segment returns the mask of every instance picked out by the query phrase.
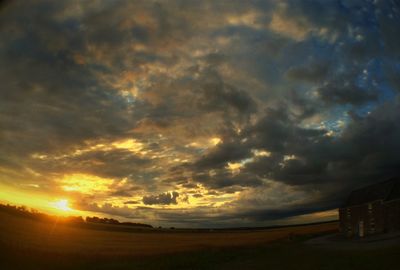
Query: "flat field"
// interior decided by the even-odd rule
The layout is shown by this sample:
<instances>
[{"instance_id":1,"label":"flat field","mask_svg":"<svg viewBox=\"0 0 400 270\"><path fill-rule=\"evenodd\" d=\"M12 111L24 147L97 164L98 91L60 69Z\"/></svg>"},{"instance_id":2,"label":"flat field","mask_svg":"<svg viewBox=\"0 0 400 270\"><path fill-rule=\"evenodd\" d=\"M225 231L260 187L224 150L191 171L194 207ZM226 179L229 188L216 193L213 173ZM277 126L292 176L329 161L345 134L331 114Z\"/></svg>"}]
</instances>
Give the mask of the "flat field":
<instances>
[{"instance_id":1,"label":"flat field","mask_svg":"<svg viewBox=\"0 0 400 270\"><path fill-rule=\"evenodd\" d=\"M114 225L99 225L93 229L53 222L43 222L0 212L0 269L8 270L17 269L360 269L379 269L397 267L400 250L399 246L375 250L347 250L323 249L304 244L304 240L317 235L336 232L338 223L329 223L303 226L256 230L228 230L218 231L136 229L122 230Z\"/></svg>"}]
</instances>

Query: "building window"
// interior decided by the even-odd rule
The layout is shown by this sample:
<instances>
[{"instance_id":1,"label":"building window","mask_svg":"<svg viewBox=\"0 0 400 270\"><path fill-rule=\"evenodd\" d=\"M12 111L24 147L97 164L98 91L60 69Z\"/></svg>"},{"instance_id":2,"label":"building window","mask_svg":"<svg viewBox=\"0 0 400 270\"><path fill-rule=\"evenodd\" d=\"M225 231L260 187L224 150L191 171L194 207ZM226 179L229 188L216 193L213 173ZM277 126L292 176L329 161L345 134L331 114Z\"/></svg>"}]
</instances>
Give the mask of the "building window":
<instances>
[{"instance_id":1,"label":"building window","mask_svg":"<svg viewBox=\"0 0 400 270\"><path fill-rule=\"evenodd\" d=\"M372 203L369 203L368 206L368 214L371 215L372 213Z\"/></svg>"},{"instance_id":2,"label":"building window","mask_svg":"<svg viewBox=\"0 0 400 270\"><path fill-rule=\"evenodd\" d=\"M351 209L349 208L347 208L347 218L350 219L351 217Z\"/></svg>"}]
</instances>

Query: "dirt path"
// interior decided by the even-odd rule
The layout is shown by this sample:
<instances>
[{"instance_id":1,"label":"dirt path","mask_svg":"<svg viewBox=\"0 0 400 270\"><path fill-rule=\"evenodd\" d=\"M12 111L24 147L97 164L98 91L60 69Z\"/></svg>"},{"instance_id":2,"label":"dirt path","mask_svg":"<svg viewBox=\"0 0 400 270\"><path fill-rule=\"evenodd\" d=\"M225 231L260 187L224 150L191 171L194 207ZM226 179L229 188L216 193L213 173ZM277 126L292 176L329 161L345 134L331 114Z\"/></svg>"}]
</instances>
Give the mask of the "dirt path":
<instances>
[{"instance_id":1,"label":"dirt path","mask_svg":"<svg viewBox=\"0 0 400 270\"><path fill-rule=\"evenodd\" d=\"M335 234L327 235L311 239L305 242L308 246L309 245L326 248L345 249L376 249L389 247L393 246L400 245L400 233L393 233L389 234L384 234L367 237L360 239L361 238L348 239L339 234Z\"/></svg>"}]
</instances>

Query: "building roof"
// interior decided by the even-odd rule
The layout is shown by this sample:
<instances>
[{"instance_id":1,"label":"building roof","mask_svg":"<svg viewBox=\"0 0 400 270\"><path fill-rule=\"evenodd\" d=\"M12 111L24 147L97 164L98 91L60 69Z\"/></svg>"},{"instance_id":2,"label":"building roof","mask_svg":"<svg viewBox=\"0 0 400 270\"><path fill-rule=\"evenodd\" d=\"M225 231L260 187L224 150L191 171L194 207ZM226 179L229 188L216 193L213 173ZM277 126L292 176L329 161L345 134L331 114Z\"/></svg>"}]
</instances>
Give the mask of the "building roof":
<instances>
[{"instance_id":1,"label":"building roof","mask_svg":"<svg viewBox=\"0 0 400 270\"><path fill-rule=\"evenodd\" d=\"M352 191L345 204L345 207L350 206L359 205L367 203L378 200L388 201L398 199L400 199L400 177L395 177L386 181L370 185L363 188Z\"/></svg>"}]
</instances>

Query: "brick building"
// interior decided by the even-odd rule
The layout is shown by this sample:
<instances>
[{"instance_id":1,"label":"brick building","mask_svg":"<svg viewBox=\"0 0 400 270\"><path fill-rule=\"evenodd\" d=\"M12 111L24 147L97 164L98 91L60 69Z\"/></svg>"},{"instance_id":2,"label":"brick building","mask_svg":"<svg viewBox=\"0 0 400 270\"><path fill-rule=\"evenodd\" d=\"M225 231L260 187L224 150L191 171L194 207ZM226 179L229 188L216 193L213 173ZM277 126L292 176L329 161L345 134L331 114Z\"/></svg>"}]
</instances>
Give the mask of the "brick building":
<instances>
[{"instance_id":1,"label":"brick building","mask_svg":"<svg viewBox=\"0 0 400 270\"><path fill-rule=\"evenodd\" d=\"M344 206L339 209L340 230L345 235L349 237L357 236L362 237L369 235L395 231L400 231L400 177L395 177L383 182L375 184L356 190L351 193Z\"/></svg>"}]
</instances>

